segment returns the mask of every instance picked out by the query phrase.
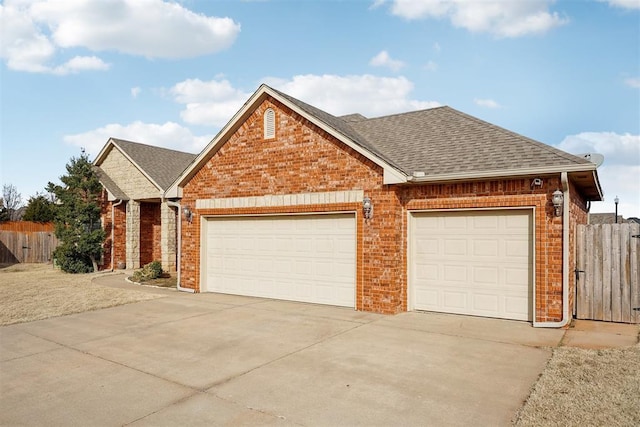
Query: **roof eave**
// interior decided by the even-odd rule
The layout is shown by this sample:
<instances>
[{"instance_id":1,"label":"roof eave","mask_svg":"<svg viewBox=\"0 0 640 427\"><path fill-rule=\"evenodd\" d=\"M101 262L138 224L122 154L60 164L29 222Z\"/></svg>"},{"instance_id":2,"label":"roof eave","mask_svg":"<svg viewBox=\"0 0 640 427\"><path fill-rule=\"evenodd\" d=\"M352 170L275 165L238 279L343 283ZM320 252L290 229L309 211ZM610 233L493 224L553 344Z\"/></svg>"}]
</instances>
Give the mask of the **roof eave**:
<instances>
[{"instance_id":1,"label":"roof eave","mask_svg":"<svg viewBox=\"0 0 640 427\"><path fill-rule=\"evenodd\" d=\"M436 175L437 176L408 176L407 182L418 184L422 183L441 182L467 180L476 180L490 178L504 178L518 176L525 176L541 174L545 174L567 172L574 172L595 171L597 165L593 164L582 164L578 165L547 166L532 168L508 169L502 169L483 171L466 172Z\"/></svg>"}]
</instances>

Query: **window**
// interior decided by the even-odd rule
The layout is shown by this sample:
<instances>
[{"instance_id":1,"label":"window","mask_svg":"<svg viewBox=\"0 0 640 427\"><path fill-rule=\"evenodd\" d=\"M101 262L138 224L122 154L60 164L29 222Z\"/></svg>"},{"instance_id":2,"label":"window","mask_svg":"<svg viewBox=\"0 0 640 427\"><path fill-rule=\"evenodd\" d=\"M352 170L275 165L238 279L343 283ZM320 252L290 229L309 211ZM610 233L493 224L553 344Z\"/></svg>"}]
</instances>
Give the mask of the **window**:
<instances>
[{"instance_id":1,"label":"window","mask_svg":"<svg viewBox=\"0 0 640 427\"><path fill-rule=\"evenodd\" d=\"M275 113L273 109L270 108L265 111L264 116L264 138L267 139L275 138Z\"/></svg>"}]
</instances>

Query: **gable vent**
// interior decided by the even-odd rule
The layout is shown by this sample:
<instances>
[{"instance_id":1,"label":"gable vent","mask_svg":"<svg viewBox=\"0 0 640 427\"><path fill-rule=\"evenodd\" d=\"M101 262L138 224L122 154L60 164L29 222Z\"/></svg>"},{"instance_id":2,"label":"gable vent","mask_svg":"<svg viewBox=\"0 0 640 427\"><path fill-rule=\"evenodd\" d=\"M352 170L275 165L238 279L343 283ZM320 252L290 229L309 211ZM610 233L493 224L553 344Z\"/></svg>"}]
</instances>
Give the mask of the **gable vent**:
<instances>
[{"instance_id":1,"label":"gable vent","mask_svg":"<svg viewBox=\"0 0 640 427\"><path fill-rule=\"evenodd\" d=\"M275 113L273 109L270 108L265 111L264 116L264 138L267 139L275 138Z\"/></svg>"}]
</instances>

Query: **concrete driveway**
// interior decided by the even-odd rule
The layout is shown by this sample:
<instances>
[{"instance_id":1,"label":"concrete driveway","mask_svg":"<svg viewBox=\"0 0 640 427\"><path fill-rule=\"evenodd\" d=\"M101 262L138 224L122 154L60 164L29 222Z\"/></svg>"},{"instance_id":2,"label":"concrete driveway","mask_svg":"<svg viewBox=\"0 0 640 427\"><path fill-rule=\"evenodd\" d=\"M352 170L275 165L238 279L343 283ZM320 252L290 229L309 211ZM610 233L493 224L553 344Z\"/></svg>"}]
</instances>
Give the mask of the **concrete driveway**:
<instances>
[{"instance_id":1,"label":"concrete driveway","mask_svg":"<svg viewBox=\"0 0 640 427\"><path fill-rule=\"evenodd\" d=\"M562 330L534 329L527 323L437 314L413 313L385 316L333 307L213 294L185 294L170 290L156 290L166 297L124 306L0 328L0 425L158 426L169 425L509 425L551 355L551 347L558 345L563 336Z\"/></svg>"}]
</instances>

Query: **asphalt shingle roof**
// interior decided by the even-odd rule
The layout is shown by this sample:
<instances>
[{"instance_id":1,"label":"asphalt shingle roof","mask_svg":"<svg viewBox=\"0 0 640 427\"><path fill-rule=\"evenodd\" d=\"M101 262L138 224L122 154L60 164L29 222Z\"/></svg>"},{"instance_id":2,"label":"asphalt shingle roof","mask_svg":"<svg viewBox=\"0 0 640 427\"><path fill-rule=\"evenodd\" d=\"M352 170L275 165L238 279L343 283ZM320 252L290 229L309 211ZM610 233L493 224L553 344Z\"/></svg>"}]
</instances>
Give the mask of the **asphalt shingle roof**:
<instances>
[{"instance_id":1,"label":"asphalt shingle roof","mask_svg":"<svg viewBox=\"0 0 640 427\"><path fill-rule=\"evenodd\" d=\"M119 139L111 138L114 144L116 145L125 153L156 183L161 187L162 191L166 191L175 180L189 165L196 158L195 154L188 153Z\"/></svg>"},{"instance_id":2,"label":"asphalt shingle roof","mask_svg":"<svg viewBox=\"0 0 640 427\"><path fill-rule=\"evenodd\" d=\"M487 171L528 169L549 166L571 166L591 163L586 159L568 153L471 116L447 106L369 119L359 114L353 114L337 117L281 92L273 90L307 113L313 116L408 175L417 171L424 172L426 177L435 177L442 175L472 173L476 174Z\"/></svg>"},{"instance_id":3,"label":"asphalt shingle roof","mask_svg":"<svg viewBox=\"0 0 640 427\"><path fill-rule=\"evenodd\" d=\"M102 184L116 199L123 200L129 200L129 198L115 183L101 168L97 166L92 166L97 175L99 180Z\"/></svg>"}]
</instances>

